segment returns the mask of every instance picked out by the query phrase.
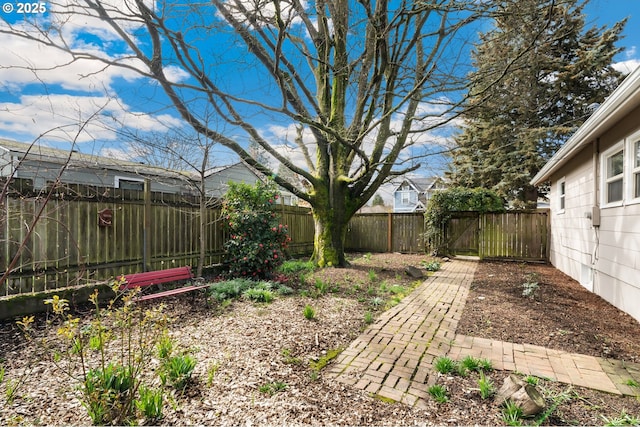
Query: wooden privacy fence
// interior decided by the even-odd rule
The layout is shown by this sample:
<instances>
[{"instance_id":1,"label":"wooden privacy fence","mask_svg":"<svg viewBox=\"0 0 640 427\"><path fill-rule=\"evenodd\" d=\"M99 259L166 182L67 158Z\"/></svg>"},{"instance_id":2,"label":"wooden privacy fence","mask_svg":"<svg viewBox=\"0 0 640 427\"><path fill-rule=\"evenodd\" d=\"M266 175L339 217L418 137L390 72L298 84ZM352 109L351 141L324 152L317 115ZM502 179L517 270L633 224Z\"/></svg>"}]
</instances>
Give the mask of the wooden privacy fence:
<instances>
[{"instance_id":1,"label":"wooden privacy fence","mask_svg":"<svg viewBox=\"0 0 640 427\"><path fill-rule=\"evenodd\" d=\"M116 189L98 189L86 186L72 186L59 189L50 200L38 196L6 197L0 213L0 267L4 273L16 258L9 276L0 283L0 297L51 290L101 281L123 274L187 265L198 266L200 239L200 208L197 199L191 196ZM277 211L283 224L287 224L292 241L288 251L293 255L310 254L313 247L313 221L308 209L279 205ZM221 263L225 238L220 208L208 207L204 214L205 265Z\"/></svg>"},{"instance_id":2,"label":"wooden privacy fence","mask_svg":"<svg viewBox=\"0 0 640 427\"><path fill-rule=\"evenodd\" d=\"M349 251L420 253L424 253L425 249L423 236L424 232L424 215L420 213L383 213L381 214L360 214L353 217L348 225L345 249Z\"/></svg>"},{"instance_id":3,"label":"wooden privacy fence","mask_svg":"<svg viewBox=\"0 0 640 427\"><path fill-rule=\"evenodd\" d=\"M510 211L503 213L491 213L463 212L457 213L452 217L443 231L445 244L447 253L453 255L474 255L484 259L513 259L533 261L547 261L549 254L550 225L548 208L534 211Z\"/></svg>"}]
</instances>

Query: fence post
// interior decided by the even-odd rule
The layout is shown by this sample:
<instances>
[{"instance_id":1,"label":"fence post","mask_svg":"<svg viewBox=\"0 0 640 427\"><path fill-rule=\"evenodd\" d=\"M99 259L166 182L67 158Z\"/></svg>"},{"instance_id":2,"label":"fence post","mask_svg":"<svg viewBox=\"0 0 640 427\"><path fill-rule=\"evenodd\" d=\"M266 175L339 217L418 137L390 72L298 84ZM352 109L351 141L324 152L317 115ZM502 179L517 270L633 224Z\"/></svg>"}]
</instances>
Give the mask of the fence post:
<instances>
[{"instance_id":1,"label":"fence post","mask_svg":"<svg viewBox=\"0 0 640 427\"><path fill-rule=\"evenodd\" d=\"M149 261L150 255L149 253L151 245L151 186L150 179L146 178L144 182L144 204L143 237L143 272L149 271Z\"/></svg>"},{"instance_id":2,"label":"fence post","mask_svg":"<svg viewBox=\"0 0 640 427\"><path fill-rule=\"evenodd\" d=\"M387 253L391 253L393 249L393 238L392 234L393 226L393 216L391 212L389 212L388 215L388 230L387 249Z\"/></svg>"}]
</instances>

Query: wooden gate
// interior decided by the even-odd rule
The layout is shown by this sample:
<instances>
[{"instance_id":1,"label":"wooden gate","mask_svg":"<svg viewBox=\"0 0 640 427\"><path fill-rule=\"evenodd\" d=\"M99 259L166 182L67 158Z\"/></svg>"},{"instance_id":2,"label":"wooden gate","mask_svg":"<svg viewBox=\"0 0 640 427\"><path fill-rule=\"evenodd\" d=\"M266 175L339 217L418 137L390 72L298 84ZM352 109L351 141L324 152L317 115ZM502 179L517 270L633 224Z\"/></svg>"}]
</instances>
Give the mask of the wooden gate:
<instances>
[{"instance_id":1,"label":"wooden gate","mask_svg":"<svg viewBox=\"0 0 640 427\"><path fill-rule=\"evenodd\" d=\"M460 212L455 214L450 220L446 229L445 237L448 244L448 252L452 255L468 255L479 256L479 223L479 212Z\"/></svg>"},{"instance_id":2,"label":"wooden gate","mask_svg":"<svg viewBox=\"0 0 640 427\"><path fill-rule=\"evenodd\" d=\"M513 259L533 261L547 261L549 248L549 218L547 208L534 211L511 211L500 213L456 212L449 221L444 231L444 236L447 248L446 252L451 255L473 255L485 259Z\"/></svg>"}]
</instances>

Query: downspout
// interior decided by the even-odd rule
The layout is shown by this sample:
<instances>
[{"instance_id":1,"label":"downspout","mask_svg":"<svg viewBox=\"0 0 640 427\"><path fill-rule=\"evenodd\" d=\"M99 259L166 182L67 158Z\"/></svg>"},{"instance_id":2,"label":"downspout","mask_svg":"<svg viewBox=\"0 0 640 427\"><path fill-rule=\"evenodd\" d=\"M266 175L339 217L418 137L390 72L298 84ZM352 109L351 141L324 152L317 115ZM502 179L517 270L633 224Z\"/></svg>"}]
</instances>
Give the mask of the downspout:
<instances>
[{"instance_id":1,"label":"downspout","mask_svg":"<svg viewBox=\"0 0 640 427\"><path fill-rule=\"evenodd\" d=\"M599 230L601 218L600 219L599 192L600 186L599 184L601 179L600 174L600 139L599 137L594 140L593 147L593 156L592 160L594 181L593 182L593 203L591 217L592 226L594 230L594 246L591 258L592 282L592 290L595 286L595 278L597 271L595 267L598 260L599 244Z\"/></svg>"}]
</instances>

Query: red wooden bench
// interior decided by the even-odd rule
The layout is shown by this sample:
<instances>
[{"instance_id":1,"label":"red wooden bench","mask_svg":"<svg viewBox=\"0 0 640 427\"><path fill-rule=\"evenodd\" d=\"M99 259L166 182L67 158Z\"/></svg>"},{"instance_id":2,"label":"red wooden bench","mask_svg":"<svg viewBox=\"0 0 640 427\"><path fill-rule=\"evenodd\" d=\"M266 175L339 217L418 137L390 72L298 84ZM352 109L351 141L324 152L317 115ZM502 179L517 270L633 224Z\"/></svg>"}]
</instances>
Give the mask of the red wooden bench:
<instances>
[{"instance_id":1,"label":"red wooden bench","mask_svg":"<svg viewBox=\"0 0 640 427\"><path fill-rule=\"evenodd\" d=\"M179 267L162 270L124 275L124 283L118 288L122 291L129 290L136 288L144 288L155 285L186 280L193 280L194 278L190 266ZM137 297L135 301L142 301L189 292L208 287L208 284L197 283L164 291L149 294ZM122 275L117 279L122 281Z\"/></svg>"}]
</instances>

